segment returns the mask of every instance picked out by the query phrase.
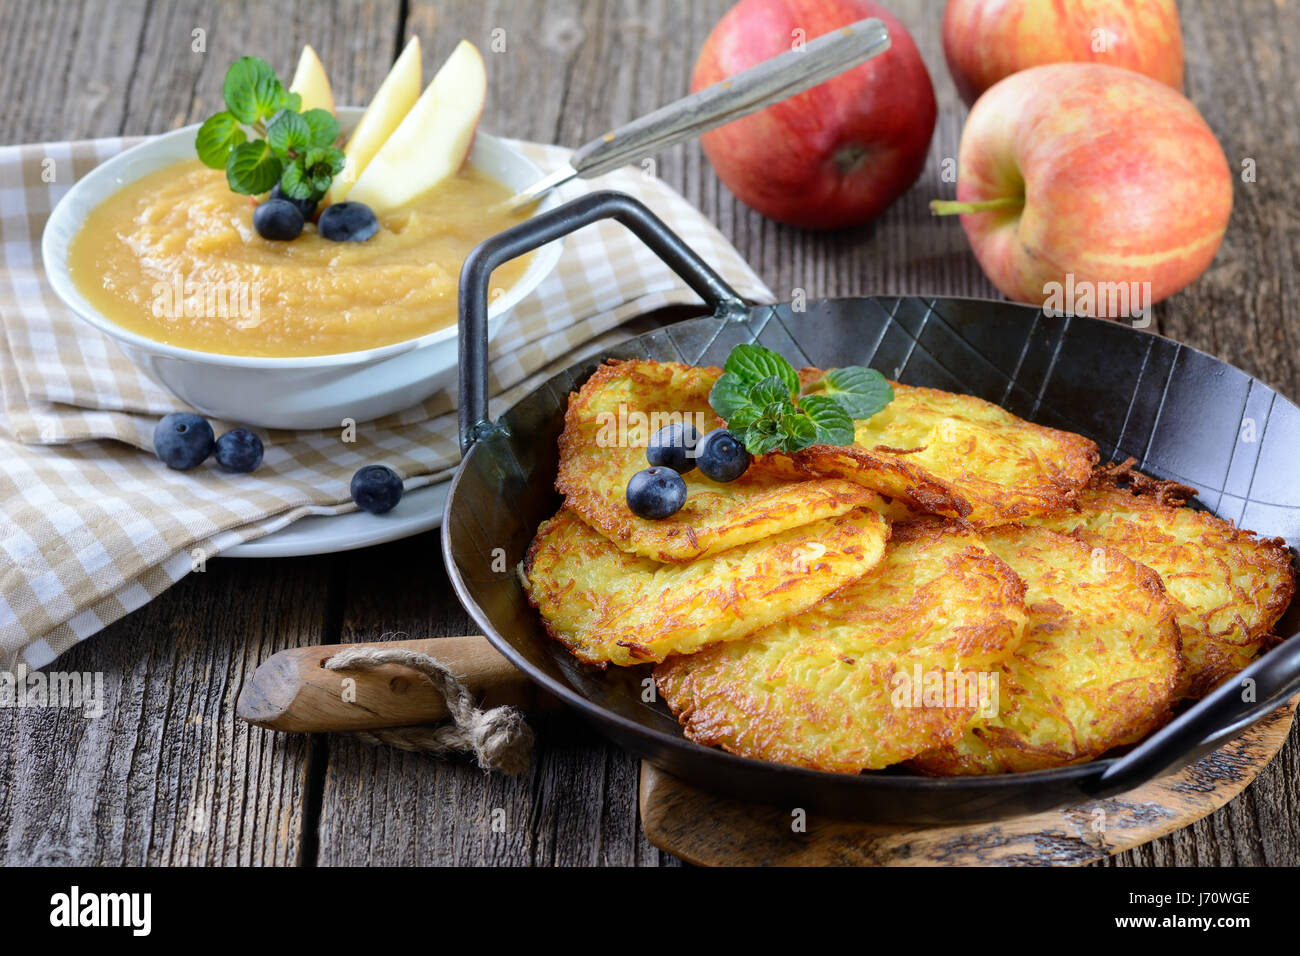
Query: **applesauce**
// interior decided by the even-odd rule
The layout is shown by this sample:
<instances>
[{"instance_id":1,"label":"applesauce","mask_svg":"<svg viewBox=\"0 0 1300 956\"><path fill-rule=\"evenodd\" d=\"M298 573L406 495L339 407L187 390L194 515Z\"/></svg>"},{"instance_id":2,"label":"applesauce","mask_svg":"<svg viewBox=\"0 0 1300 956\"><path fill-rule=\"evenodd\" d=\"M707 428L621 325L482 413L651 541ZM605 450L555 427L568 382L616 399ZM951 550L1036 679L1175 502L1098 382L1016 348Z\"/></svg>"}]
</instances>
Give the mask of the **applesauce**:
<instances>
[{"instance_id":1,"label":"applesauce","mask_svg":"<svg viewBox=\"0 0 1300 956\"><path fill-rule=\"evenodd\" d=\"M379 218L379 232L365 242L335 242L322 238L310 221L296 240L264 240L252 227L253 200L229 190L223 171L210 169L195 159L168 166L123 187L91 212L69 246L69 269L77 288L104 316L124 328L165 344L221 354L276 357L321 355L367 349L411 339L456 323L458 275L464 259L477 243L527 217L492 209L513 194L510 189L470 167L410 203ZM492 279L493 291L513 285L527 268L528 256L498 268Z\"/></svg>"}]
</instances>

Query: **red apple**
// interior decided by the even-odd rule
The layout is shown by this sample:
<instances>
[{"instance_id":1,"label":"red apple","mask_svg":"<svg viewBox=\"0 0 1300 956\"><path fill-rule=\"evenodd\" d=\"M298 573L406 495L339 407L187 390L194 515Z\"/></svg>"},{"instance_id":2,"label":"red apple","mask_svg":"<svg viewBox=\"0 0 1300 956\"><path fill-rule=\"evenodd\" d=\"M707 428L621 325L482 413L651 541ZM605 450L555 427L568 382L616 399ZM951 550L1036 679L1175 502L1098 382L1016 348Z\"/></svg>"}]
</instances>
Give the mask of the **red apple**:
<instances>
[{"instance_id":1,"label":"red apple","mask_svg":"<svg viewBox=\"0 0 1300 956\"><path fill-rule=\"evenodd\" d=\"M722 17L704 43L690 83L693 91L718 82L807 41L867 17L879 17L890 30L891 49L861 65L807 91L703 135L702 145L720 179L740 200L771 219L806 228L834 228L864 223L877 217L914 182L922 169L936 120L936 103L930 79L917 48L906 29L884 7L868 0L741 0Z\"/></svg>"},{"instance_id":2,"label":"red apple","mask_svg":"<svg viewBox=\"0 0 1300 956\"><path fill-rule=\"evenodd\" d=\"M962 98L969 105L998 80L1027 68L1058 62L1097 62L1134 70L1181 91L1183 79L1183 48L1179 19L1174 0L949 0L943 19L942 40L949 71Z\"/></svg>"},{"instance_id":3,"label":"red apple","mask_svg":"<svg viewBox=\"0 0 1300 956\"><path fill-rule=\"evenodd\" d=\"M1193 104L1171 88L1132 71L1098 64L1067 63L1038 67L1017 73L992 86L973 106L961 137L956 203L932 202L935 212L958 213L979 263L994 285L1009 298L1033 304L1060 303L1060 289L1090 291L1096 303L1065 301L1065 310L1112 317L1138 311L1186 286L1208 267L1218 248L1232 209L1233 185L1227 161L1214 135ZM1127 309L1116 303L1119 293L1130 300L1138 294L1147 300Z\"/></svg>"}]
</instances>

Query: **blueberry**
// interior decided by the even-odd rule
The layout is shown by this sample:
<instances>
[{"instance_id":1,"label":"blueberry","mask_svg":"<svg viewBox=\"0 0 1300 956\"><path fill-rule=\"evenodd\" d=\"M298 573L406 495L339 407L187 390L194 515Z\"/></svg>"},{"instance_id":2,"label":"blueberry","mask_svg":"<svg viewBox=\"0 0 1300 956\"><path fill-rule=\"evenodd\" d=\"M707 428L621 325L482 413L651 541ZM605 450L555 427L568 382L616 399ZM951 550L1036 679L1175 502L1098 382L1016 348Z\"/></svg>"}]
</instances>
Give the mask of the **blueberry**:
<instances>
[{"instance_id":1,"label":"blueberry","mask_svg":"<svg viewBox=\"0 0 1300 956\"><path fill-rule=\"evenodd\" d=\"M694 450L700 436L696 429L688 424L677 422L664 427L654 434L649 440L646 456L649 463L653 466L665 466L673 469L679 473L686 473L695 467Z\"/></svg>"},{"instance_id":2,"label":"blueberry","mask_svg":"<svg viewBox=\"0 0 1300 956\"><path fill-rule=\"evenodd\" d=\"M291 200L278 198L265 200L255 208L253 215L253 224L259 235L268 240L284 241L296 238L302 231L304 223L304 216Z\"/></svg>"},{"instance_id":3,"label":"blueberry","mask_svg":"<svg viewBox=\"0 0 1300 956\"><path fill-rule=\"evenodd\" d=\"M306 222L314 216L319 200L315 199L307 199L303 200L295 199L284 194L278 182L270 192L269 199L282 199L294 205L301 213Z\"/></svg>"},{"instance_id":4,"label":"blueberry","mask_svg":"<svg viewBox=\"0 0 1300 956\"><path fill-rule=\"evenodd\" d=\"M172 413L161 419L155 427L153 438L154 450L157 457L170 468L177 470L189 470L199 465L211 454L214 444L214 433L211 425L201 416L191 413Z\"/></svg>"},{"instance_id":5,"label":"blueberry","mask_svg":"<svg viewBox=\"0 0 1300 956\"><path fill-rule=\"evenodd\" d=\"M237 428L223 434L215 443L215 460L218 467L225 471L237 473L249 473L259 467L263 459L263 444L257 435L245 428Z\"/></svg>"},{"instance_id":6,"label":"blueberry","mask_svg":"<svg viewBox=\"0 0 1300 956\"><path fill-rule=\"evenodd\" d=\"M678 512L685 502L687 495L686 483L674 469L664 466L656 466L638 472L629 480L626 490L626 498L629 509L640 517L655 520L666 518Z\"/></svg>"},{"instance_id":7,"label":"blueberry","mask_svg":"<svg viewBox=\"0 0 1300 956\"><path fill-rule=\"evenodd\" d=\"M369 465L361 468L353 476L350 488L352 499L361 509L374 514L383 514L393 509L399 503L403 490L402 480L394 470L384 465Z\"/></svg>"},{"instance_id":8,"label":"blueberry","mask_svg":"<svg viewBox=\"0 0 1300 956\"><path fill-rule=\"evenodd\" d=\"M379 225L377 218L369 206L358 202L340 202L329 206L321 213L317 225L320 236L333 241L363 241L369 239L378 231Z\"/></svg>"},{"instance_id":9,"label":"blueberry","mask_svg":"<svg viewBox=\"0 0 1300 956\"><path fill-rule=\"evenodd\" d=\"M696 464L705 476L717 482L729 482L738 478L747 470L752 457L739 439L726 429L717 429L706 434L700 441L696 449Z\"/></svg>"}]
</instances>

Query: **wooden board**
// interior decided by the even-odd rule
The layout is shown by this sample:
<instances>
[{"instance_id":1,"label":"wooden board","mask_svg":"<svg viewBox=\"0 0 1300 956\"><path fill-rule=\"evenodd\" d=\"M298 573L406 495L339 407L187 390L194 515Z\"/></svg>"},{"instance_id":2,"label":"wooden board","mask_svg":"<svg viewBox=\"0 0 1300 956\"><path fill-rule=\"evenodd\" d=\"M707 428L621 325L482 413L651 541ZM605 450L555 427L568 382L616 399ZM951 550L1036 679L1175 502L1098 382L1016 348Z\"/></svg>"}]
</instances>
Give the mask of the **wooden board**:
<instances>
[{"instance_id":1,"label":"wooden board","mask_svg":"<svg viewBox=\"0 0 1300 956\"><path fill-rule=\"evenodd\" d=\"M642 824L653 845L697 865L925 866L1076 865L1094 862L1146 843L1196 822L1236 798L1277 754L1287 740L1300 699L1298 695L1241 736L1187 768L1117 796L1063 809L991 823L950 826L875 825L821 818L814 813L798 816L789 808L754 805L702 792L643 761L638 795Z\"/></svg>"}]
</instances>

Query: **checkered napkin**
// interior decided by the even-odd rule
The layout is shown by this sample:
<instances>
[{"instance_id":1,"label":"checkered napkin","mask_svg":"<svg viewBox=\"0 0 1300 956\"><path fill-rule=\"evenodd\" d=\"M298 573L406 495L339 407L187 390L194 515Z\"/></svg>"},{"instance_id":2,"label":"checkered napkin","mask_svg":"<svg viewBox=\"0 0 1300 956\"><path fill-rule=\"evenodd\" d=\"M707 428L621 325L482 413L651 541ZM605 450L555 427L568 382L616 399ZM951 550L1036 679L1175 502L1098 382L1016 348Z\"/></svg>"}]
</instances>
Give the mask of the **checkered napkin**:
<instances>
[{"instance_id":1,"label":"checkered napkin","mask_svg":"<svg viewBox=\"0 0 1300 956\"><path fill-rule=\"evenodd\" d=\"M44 666L79 641L147 602L224 549L277 531L304 515L332 515L353 509L348 488L354 470L367 463L386 463L404 477L407 490L445 480L459 459L453 388L379 422L358 424L354 441L345 442L340 431L261 433L266 449L264 464L252 475L230 475L207 466L185 473L168 470L151 455L151 435L159 416L185 407L130 362L107 337L78 319L56 299L44 276L38 243L49 212L79 177L136 141L104 140L0 148L0 665ZM605 221L569 237L557 270L504 320L490 347L494 417L555 371L626 336L618 327L631 317L666 305L699 302L698 297L618 224ZM748 299L771 302L771 293L710 223L674 191L639 170L629 169L562 187L565 199L596 189L619 189L644 201ZM535 144L517 143L544 170L567 161L567 150ZM218 432L236 423L213 422Z\"/></svg>"}]
</instances>

